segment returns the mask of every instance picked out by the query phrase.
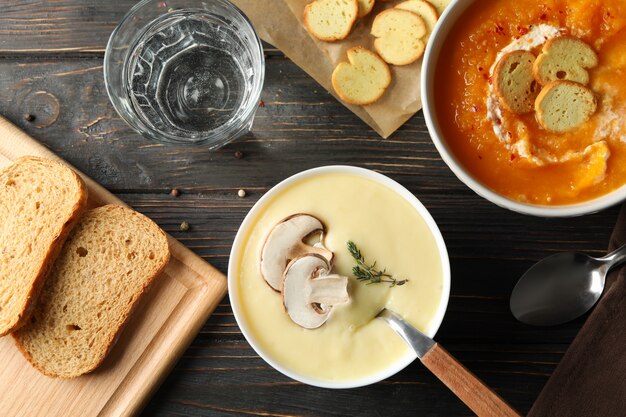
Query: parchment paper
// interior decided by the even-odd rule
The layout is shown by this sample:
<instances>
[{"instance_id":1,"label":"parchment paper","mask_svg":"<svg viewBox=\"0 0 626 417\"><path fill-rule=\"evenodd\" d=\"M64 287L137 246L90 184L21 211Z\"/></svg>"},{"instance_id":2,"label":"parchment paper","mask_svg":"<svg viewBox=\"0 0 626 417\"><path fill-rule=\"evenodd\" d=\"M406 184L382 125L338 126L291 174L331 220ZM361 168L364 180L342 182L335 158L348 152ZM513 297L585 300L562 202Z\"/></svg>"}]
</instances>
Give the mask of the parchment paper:
<instances>
[{"instance_id":1,"label":"parchment paper","mask_svg":"<svg viewBox=\"0 0 626 417\"><path fill-rule=\"evenodd\" d=\"M357 106L341 101L334 92L331 81L332 72L338 63L347 60L346 52L349 48L360 45L373 50L374 39L370 34L371 24L377 13L396 4L400 1L383 2L378 1L371 14L357 22L351 34L343 41L331 43L319 41L308 33L302 23L303 7L313 0L231 0L249 17L260 37L280 50L384 138L388 137L411 117L421 109L420 89L421 61L405 66L390 66L393 80L385 95L376 103L366 106ZM450 0L431 0L441 13Z\"/></svg>"}]
</instances>

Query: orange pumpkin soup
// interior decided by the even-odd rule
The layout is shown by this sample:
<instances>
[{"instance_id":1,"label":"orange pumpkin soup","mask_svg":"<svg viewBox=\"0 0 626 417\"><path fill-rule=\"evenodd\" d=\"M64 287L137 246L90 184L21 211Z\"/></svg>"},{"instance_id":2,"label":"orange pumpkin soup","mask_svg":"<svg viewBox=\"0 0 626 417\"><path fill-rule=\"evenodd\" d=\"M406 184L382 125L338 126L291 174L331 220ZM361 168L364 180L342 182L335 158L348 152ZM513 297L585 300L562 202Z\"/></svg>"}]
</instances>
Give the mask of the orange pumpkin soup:
<instances>
[{"instance_id":1,"label":"orange pumpkin soup","mask_svg":"<svg viewBox=\"0 0 626 417\"><path fill-rule=\"evenodd\" d=\"M475 2L457 24L447 40L448 49L443 52L438 62L436 84L439 88L436 98L436 111L443 133L453 152L464 166L478 180L495 191L512 199L533 204L562 205L585 201L606 194L626 183L626 0L491 0ZM538 56L544 43L553 38L565 35L577 37L593 48L599 56L599 66L589 70L590 82L588 86L597 97L598 109L587 122L567 133L551 133L541 127L534 112L521 115L509 112L494 99L492 80L494 65L503 53L519 49L529 50Z\"/></svg>"}]
</instances>

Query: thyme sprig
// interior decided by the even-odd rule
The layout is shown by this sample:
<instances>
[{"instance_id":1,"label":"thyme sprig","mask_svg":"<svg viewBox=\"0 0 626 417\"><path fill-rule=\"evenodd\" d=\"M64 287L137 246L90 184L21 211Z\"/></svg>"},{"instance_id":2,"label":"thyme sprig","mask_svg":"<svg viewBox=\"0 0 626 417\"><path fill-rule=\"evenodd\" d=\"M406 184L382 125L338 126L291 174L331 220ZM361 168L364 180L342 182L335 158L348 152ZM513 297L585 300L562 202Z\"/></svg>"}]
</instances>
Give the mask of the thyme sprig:
<instances>
[{"instance_id":1,"label":"thyme sprig","mask_svg":"<svg viewBox=\"0 0 626 417\"><path fill-rule=\"evenodd\" d=\"M407 283L409 279L399 280L395 278L384 269L382 271L376 268L376 262L370 265L366 261L360 250L353 241L348 241L347 244L348 251L358 264L353 267L352 272L359 282L367 282L367 285L382 283L389 283L390 287L401 286Z\"/></svg>"}]
</instances>

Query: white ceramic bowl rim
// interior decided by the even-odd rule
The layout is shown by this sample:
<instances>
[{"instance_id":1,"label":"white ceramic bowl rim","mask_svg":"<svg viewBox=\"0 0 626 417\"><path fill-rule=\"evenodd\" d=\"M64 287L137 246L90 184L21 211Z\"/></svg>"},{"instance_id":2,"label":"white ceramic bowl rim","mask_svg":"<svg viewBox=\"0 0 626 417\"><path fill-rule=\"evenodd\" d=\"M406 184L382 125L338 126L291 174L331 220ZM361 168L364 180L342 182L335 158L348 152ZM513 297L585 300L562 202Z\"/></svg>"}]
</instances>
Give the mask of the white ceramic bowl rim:
<instances>
[{"instance_id":1,"label":"white ceramic bowl rim","mask_svg":"<svg viewBox=\"0 0 626 417\"><path fill-rule=\"evenodd\" d=\"M402 370L417 358L416 354L412 351L392 364L387 368L380 372L364 378L344 381L332 381L315 379L301 374L284 367L273 359L255 339L248 325L245 321L236 281L238 276L239 262L238 258L248 230L269 201L286 188L307 178L329 173L348 174L356 175L373 180L387 187L401 196L412 205L424 220L435 239L441 260L443 285L442 296L439 307L425 334L433 338L441 324L447 308L450 290L450 263L445 243L437 225L431 215L419 200L403 186L386 176L367 169L349 166L326 166L308 170L292 176L282 181L263 196L253 207L247 215L240 227L233 244L230 256L228 270L228 287L231 304L235 318L245 338L260 357L277 370L288 377L306 384L324 388L343 389L359 387L376 383L389 377Z\"/></svg>"},{"instance_id":2,"label":"white ceramic bowl rim","mask_svg":"<svg viewBox=\"0 0 626 417\"><path fill-rule=\"evenodd\" d=\"M498 194L481 183L470 174L456 158L445 142L436 113L436 91L435 78L439 56L450 32L467 9L478 0L453 0L437 22L426 49L423 62L423 70L421 82L422 99L424 116L431 138L441 156L444 161L457 177L477 194L499 206L519 213L543 217L570 217L588 214L600 211L619 203L626 199L626 185L603 196L591 200L576 204L557 206L535 205L516 201Z\"/></svg>"}]
</instances>

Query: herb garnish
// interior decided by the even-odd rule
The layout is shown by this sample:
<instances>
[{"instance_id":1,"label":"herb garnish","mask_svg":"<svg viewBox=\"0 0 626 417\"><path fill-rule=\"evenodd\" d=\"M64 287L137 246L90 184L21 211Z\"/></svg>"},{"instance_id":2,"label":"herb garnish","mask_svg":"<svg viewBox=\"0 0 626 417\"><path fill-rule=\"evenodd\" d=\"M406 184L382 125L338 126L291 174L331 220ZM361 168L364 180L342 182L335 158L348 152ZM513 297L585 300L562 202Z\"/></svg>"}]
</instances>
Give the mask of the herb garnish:
<instances>
[{"instance_id":1,"label":"herb garnish","mask_svg":"<svg viewBox=\"0 0 626 417\"><path fill-rule=\"evenodd\" d=\"M376 262L370 265L367 264L363 255L354 242L348 240L347 245L348 250L357 263L353 268L352 272L358 281L367 281L367 285L382 283L389 283L390 287L401 286L407 283L409 279L400 280L396 279L392 275L387 273L386 269L380 270L376 269Z\"/></svg>"}]
</instances>

